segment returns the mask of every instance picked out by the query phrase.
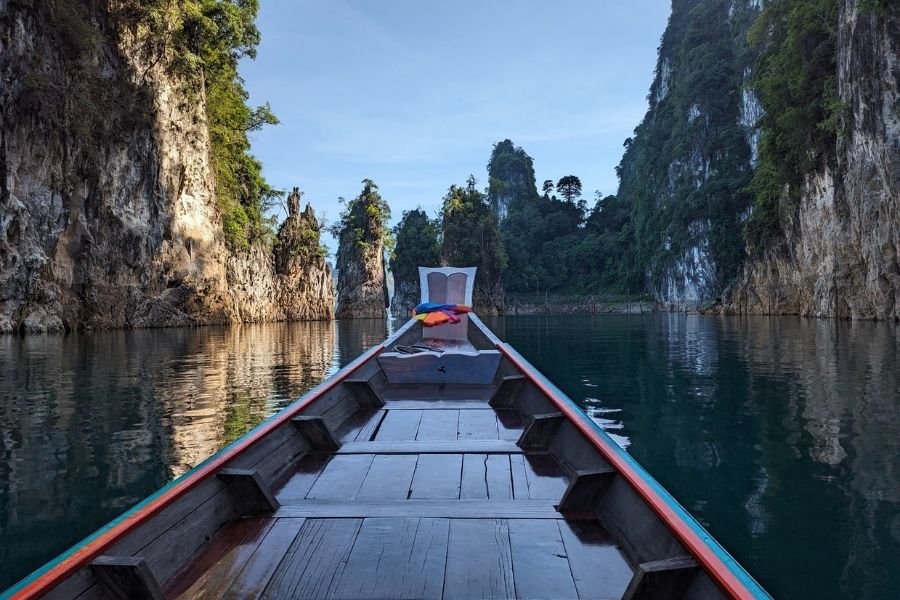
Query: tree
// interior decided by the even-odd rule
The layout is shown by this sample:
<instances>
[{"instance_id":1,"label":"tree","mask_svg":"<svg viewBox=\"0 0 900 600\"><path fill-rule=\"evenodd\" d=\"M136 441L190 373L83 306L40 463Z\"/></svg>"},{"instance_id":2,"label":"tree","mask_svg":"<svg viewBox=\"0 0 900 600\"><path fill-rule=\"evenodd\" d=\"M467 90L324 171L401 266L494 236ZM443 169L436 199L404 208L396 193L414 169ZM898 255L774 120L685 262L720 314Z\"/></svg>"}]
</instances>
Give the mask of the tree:
<instances>
[{"instance_id":1,"label":"tree","mask_svg":"<svg viewBox=\"0 0 900 600\"><path fill-rule=\"evenodd\" d=\"M554 184L552 180L549 179L544 181L542 186L542 190L544 194L549 195L553 192L554 188Z\"/></svg>"},{"instance_id":2,"label":"tree","mask_svg":"<svg viewBox=\"0 0 900 600\"><path fill-rule=\"evenodd\" d=\"M411 284L418 290L418 266L437 266L440 260L439 223L435 220L429 219L425 211L420 208L415 210L404 211L400 223L393 229L396 242L394 251L390 263L396 287L402 283Z\"/></svg>"},{"instance_id":3,"label":"tree","mask_svg":"<svg viewBox=\"0 0 900 600\"><path fill-rule=\"evenodd\" d=\"M580 197L582 192L582 185L580 179L574 175L568 175L561 178L557 183L557 190L568 202L572 202L574 198Z\"/></svg>"}]
</instances>

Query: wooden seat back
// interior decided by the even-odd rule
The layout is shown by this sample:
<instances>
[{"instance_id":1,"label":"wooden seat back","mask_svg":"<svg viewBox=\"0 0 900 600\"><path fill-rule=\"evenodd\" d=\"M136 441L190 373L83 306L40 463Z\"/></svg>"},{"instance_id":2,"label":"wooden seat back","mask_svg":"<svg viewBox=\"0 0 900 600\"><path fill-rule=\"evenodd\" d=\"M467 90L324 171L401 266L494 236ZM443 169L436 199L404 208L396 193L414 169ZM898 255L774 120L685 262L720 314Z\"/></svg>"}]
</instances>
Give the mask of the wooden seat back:
<instances>
[{"instance_id":1,"label":"wooden seat back","mask_svg":"<svg viewBox=\"0 0 900 600\"><path fill-rule=\"evenodd\" d=\"M474 284L474 280L477 267L460 268L454 267L419 267L421 302L430 302L444 304L463 304L471 307ZM468 319L467 315L462 315L459 323L424 328L423 339L442 339L446 340L461 339L467 339L468 325Z\"/></svg>"}]
</instances>

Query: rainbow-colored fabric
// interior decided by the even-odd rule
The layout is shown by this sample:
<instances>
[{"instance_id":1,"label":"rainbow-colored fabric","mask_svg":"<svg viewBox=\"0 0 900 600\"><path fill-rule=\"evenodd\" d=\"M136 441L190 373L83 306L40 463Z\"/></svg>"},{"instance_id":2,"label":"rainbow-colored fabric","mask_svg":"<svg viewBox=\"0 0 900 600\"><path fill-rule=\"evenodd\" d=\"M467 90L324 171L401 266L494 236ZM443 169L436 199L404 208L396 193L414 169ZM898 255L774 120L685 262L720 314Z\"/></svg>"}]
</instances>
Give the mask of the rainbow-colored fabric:
<instances>
[{"instance_id":1,"label":"rainbow-colored fabric","mask_svg":"<svg viewBox=\"0 0 900 600\"><path fill-rule=\"evenodd\" d=\"M413 318L422 322L424 326L431 327L449 323L453 324L461 322L458 315L471 312L471 307L459 304L449 304L421 303L415 307L412 313Z\"/></svg>"}]
</instances>

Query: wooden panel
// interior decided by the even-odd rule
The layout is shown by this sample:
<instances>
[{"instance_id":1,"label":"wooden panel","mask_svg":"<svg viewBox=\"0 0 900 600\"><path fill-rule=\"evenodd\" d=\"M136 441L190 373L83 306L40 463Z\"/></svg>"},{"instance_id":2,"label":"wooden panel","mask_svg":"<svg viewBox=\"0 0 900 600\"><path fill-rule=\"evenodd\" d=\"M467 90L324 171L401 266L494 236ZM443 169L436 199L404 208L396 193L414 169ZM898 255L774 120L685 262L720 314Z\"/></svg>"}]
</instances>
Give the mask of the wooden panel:
<instances>
[{"instance_id":1,"label":"wooden panel","mask_svg":"<svg viewBox=\"0 0 900 600\"><path fill-rule=\"evenodd\" d=\"M386 402L412 400L418 401L431 400L481 400L486 403L494 391L494 385L449 385L439 386L435 384L404 384L386 386L381 392Z\"/></svg>"},{"instance_id":2,"label":"wooden panel","mask_svg":"<svg viewBox=\"0 0 900 600\"><path fill-rule=\"evenodd\" d=\"M687 552L674 535L652 510L621 477L615 477L598 505L597 514L633 564L663 560L673 556L687 555Z\"/></svg>"},{"instance_id":3,"label":"wooden panel","mask_svg":"<svg viewBox=\"0 0 900 600\"><path fill-rule=\"evenodd\" d=\"M376 455L358 493L358 499L407 499L416 466L417 455Z\"/></svg>"},{"instance_id":4,"label":"wooden panel","mask_svg":"<svg viewBox=\"0 0 900 600\"><path fill-rule=\"evenodd\" d=\"M289 423L287 429L292 430L292 435L282 445L275 448L262 459L247 467L238 467L257 470L264 481L272 487L278 487L291 475L302 458L308 454L310 447L304 438Z\"/></svg>"},{"instance_id":5,"label":"wooden panel","mask_svg":"<svg viewBox=\"0 0 900 600\"><path fill-rule=\"evenodd\" d=\"M560 520L558 523L578 593L578 598L621 598L631 579L633 571L609 534L600 524L594 521L578 521Z\"/></svg>"},{"instance_id":6,"label":"wooden panel","mask_svg":"<svg viewBox=\"0 0 900 600\"><path fill-rule=\"evenodd\" d=\"M233 469L227 468L219 470L217 476L225 481L228 487L228 492L231 497L235 514L241 516L258 515L273 512L279 508L279 503L268 486L261 478L258 471L246 469Z\"/></svg>"},{"instance_id":7,"label":"wooden panel","mask_svg":"<svg viewBox=\"0 0 900 600\"><path fill-rule=\"evenodd\" d=\"M386 454L435 454L460 453L521 454L522 450L512 441L492 440L458 441L436 442L421 442L417 441L407 442L356 442L346 443L335 453L339 455L371 453Z\"/></svg>"},{"instance_id":8,"label":"wooden panel","mask_svg":"<svg viewBox=\"0 0 900 600\"><path fill-rule=\"evenodd\" d=\"M182 568L186 559L202 548L213 535L228 521L235 516L232 500L227 490L223 490L208 500L186 516L159 537L145 547L140 553L146 558L151 570L159 582L166 582Z\"/></svg>"},{"instance_id":9,"label":"wooden panel","mask_svg":"<svg viewBox=\"0 0 900 600\"><path fill-rule=\"evenodd\" d=\"M486 477L489 498L495 500L502 500L513 499L512 478L509 456L501 455L488 455L485 465L487 470Z\"/></svg>"},{"instance_id":10,"label":"wooden panel","mask_svg":"<svg viewBox=\"0 0 900 600\"><path fill-rule=\"evenodd\" d=\"M319 452L332 452L341 446L337 436L325 422L322 417L304 415L292 418L292 422L311 447L312 451Z\"/></svg>"},{"instance_id":11,"label":"wooden panel","mask_svg":"<svg viewBox=\"0 0 900 600\"><path fill-rule=\"evenodd\" d=\"M495 350L482 350L475 353L462 353L446 352L441 354L436 352L424 352L416 354L382 353L377 359L383 370L388 383L393 384L411 383L416 384L483 384L487 385L492 383L500 361L500 352Z\"/></svg>"},{"instance_id":12,"label":"wooden panel","mask_svg":"<svg viewBox=\"0 0 900 600\"><path fill-rule=\"evenodd\" d=\"M264 592L262 597L275 599L290 598L308 598L319 599L327 597L333 583L341 577L343 569L362 521L361 519L307 519L277 568Z\"/></svg>"},{"instance_id":13,"label":"wooden panel","mask_svg":"<svg viewBox=\"0 0 900 600\"><path fill-rule=\"evenodd\" d=\"M422 412L421 419L416 436L416 440L425 441L449 441L457 439L457 430L460 410L444 410L426 410Z\"/></svg>"},{"instance_id":14,"label":"wooden panel","mask_svg":"<svg viewBox=\"0 0 900 600\"><path fill-rule=\"evenodd\" d=\"M685 556L679 556L668 559L639 564L635 571L632 579L622 598L626 600L652 600L658 598L682 598L699 570L698 564L693 557Z\"/></svg>"},{"instance_id":15,"label":"wooden panel","mask_svg":"<svg viewBox=\"0 0 900 600\"><path fill-rule=\"evenodd\" d=\"M489 402L490 406L496 409L508 408L512 408L514 400L521 390L526 381L524 376L518 374L516 375L510 375L501 377L496 390Z\"/></svg>"},{"instance_id":16,"label":"wooden panel","mask_svg":"<svg viewBox=\"0 0 900 600\"><path fill-rule=\"evenodd\" d=\"M453 498L459 498L461 481L462 459L462 454L423 454L419 456L410 491L410 498L434 499Z\"/></svg>"},{"instance_id":17,"label":"wooden panel","mask_svg":"<svg viewBox=\"0 0 900 600\"><path fill-rule=\"evenodd\" d=\"M305 500L289 505L285 505L272 516L279 518L308 518L393 517L500 518L515 519L521 518L542 519L559 519L561 515L557 512L553 502L545 500L477 500L443 499L425 500L411 499L406 501L388 502L381 500ZM595 520L597 516L587 513L574 513L566 516L567 520L588 519Z\"/></svg>"},{"instance_id":18,"label":"wooden panel","mask_svg":"<svg viewBox=\"0 0 900 600\"><path fill-rule=\"evenodd\" d=\"M496 414L498 426L499 439L504 440L517 441L521 435L524 429L524 424L519 414L513 410L497 410Z\"/></svg>"},{"instance_id":19,"label":"wooden panel","mask_svg":"<svg viewBox=\"0 0 900 600\"><path fill-rule=\"evenodd\" d=\"M303 518L276 519L273 526L230 585L222 597L227 600L254 600L260 596L286 553L305 522Z\"/></svg>"},{"instance_id":20,"label":"wooden panel","mask_svg":"<svg viewBox=\"0 0 900 600\"><path fill-rule=\"evenodd\" d=\"M609 467L609 465L590 441L586 439L582 433L578 431L571 421L566 420L560 427L550 442L549 449L563 465L573 471L582 470L596 470Z\"/></svg>"},{"instance_id":21,"label":"wooden panel","mask_svg":"<svg viewBox=\"0 0 900 600\"><path fill-rule=\"evenodd\" d=\"M577 594L559 528L555 520L512 520L508 523L516 593L517 598L575 598Z\"/></svg>"},{"instance_id":22,"label":"wooden panel","mask_svg":"<svg viewBox=\"0 0 900 600\"><path fill-rule=\"evenodd\" d=\"M570 479L569 484L559 503L558 509L562 512L572 511L591 512L595 510L600 499L612 480L616 475L616 471L608 466L599 469L589 470L580 470L575 472Z\"/></svg>"},{"instance_id":23,"label":"wooden panel","mask_svg":"<svg viewBox=\"0 0 900 600\"><path fill-rule=\"evenodd\" d=\"M515 598L515 591L507 521L496 519L480 519L476 520L454 519L450 523L448 551L444 584L444 598Z\"/></svg>"},{"instance_id":24,"label":"wooden panel","mask_svg":"<svg viewBox=\"0 0 900 600\"><path fill-rule=\"evenodd\" d=\"M319 413L322 419L332 431L337 430L361 408L354 395L346 387L344 393L336 403L330 408ZM310 414L305 414L301 416L317 416ZM317 403L312 406L316 406Z\"/></svg>"},{"instance_id":25,"label":"wooden panel","mask_svg":"<svg viewBox=\"0 0 900 600\"><path fill-rule=\"evenodd\" d=\"M185 572L179 574L166 590L166 598L219 598L225 593L253 555L276 521L272 519L262 518L236 519L225 525L200 555L192 557Z\"/></svg>"},{"instance_id":26,"label":"wooden panel","mask_svg":"<svg viewBox=\"0 0 900 600\"><path fill-rule=\"evenodd\" d=\"M422 411L388 411L383 420L375 436L375 441L414 441L422 415Z\"/></svg>"},{"instance_id":27,"label":"wooden panel","mask_svg":"<svg viewBox=\"0 0 900 600\"><path fill-rule=\"evenodd\" d=\"M524 463L527 480L529 498L536 499L549 499L559 502L567 488L568 482L562 469L556 460L551 455L530 455L526 454Z\"/></svg>"},{"instance_id":28,"label":"wooden panel","mask_svg":"<svg viewBox=\"0 0 900 600\"><path fill-rule=\"evenodd\" d=\"M144 557L117 557L104 555L98 557L91 563L90 568L105 590L111 597L126 600L162 600L164 596L159 584L151 572Z\"/></svg>"},{"instance_id":29,"label":"wooden panel","mask_svg":"<svg viewBox=\"0 0 900 600\"><path fill-rule=\"evenodd\" d=\"M557 412L534 415L526 425L517 443L521 447L525 450L533 450L538 451L547 449L552 439L566 418L561 414Z\"/></svg>"},{"instance_id":30,"label":"wooden panel","mask_svg":"<svg viewBox=\"0 0 900 600\"><path fill-rule=\"evenodd\" d=\"M449 519L387 518L370 518L364 520L340 580L332 590L331 597L345 599L396 598L439 598L442 592L449 526Z\"/></svg>"},{"instance_id":31,"label":"wooden panel","mask_svg":"<svg viewBox=\"0 0 900 600\"><path fill-rule=\"evenodd\" d=\"M317 454L310 454L300 460L295 471L281 488L276 490L276 498L281 502L304 499L318 477L333 457L329 455Z\"/></svg>"},{"instance_id":32,"label":"wooden panel","mask_svg":"<svg viewBox=\"0 0 900 600\"><path fill-rule=\"evenodd\" d=\"M426 410L449 409L473 409L492 410L482 399L436 399L389 400L385 404L385 409L392 410Z\"/></svg>"},{"instance_id":33,"label":"wooden panel","mask_svg":"<svg viewBox=\"0 0 900 600\"><path fill-rule=\"evenodd\" d=\"M334 457L319 476L307 495L311 499L351 499L355 498L373 461L373 455L340 455Z\"/></svg>"},{"instance_id":34,"label":"wooden panel","mask_svg":"<svg viewBox=\"0 0 900 600\"><path fill-rule=\"evenodd\" d=\"M497 420L496 414L492 411L476 410L460 410L459 415L458 439L463 440L495 440L499 439Z\"/></svg>"}]
</instances>

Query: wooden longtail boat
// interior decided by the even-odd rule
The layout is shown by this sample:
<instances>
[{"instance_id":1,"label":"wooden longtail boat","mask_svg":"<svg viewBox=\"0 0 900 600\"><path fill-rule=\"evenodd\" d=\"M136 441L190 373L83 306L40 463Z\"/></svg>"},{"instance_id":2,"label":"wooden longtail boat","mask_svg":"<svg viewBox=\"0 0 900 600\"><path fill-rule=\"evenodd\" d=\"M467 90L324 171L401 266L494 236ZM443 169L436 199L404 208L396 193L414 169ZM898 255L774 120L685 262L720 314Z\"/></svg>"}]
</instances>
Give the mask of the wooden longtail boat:
<instances>
[{"instance_id":1,"label":"wooden longtail boat","mask_svg":"<svg viewBox=\"0 0 900 600\"><path fill-rule=\"evenodd\" d=\"M769 598L751 576L656 482L571 401L512 348L501 341L472 313L456 324L425 328L415 319L278 414L130 510L6 592L12 598L424 598ZM434 302L471 304L474 269L420 269L423 298ZM394 351L418 344L435 349L411 354Z\"/></svg>"}]
</instances>

